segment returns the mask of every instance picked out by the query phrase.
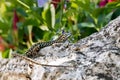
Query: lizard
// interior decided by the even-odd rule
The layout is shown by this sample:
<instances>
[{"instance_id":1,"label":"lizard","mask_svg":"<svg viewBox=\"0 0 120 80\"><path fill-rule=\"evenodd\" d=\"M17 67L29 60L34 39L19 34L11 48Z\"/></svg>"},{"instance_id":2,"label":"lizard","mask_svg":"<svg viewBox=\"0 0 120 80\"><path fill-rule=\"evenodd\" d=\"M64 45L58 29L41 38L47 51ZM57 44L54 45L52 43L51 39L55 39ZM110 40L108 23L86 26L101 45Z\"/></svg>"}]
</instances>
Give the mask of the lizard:
<instances>
[{"instance_id":1,"label":"lizard","mask_svg":"<svg viewBox=\"0 0 120 80\"><path fill-rule=\"evenodd\" d=\"M19 57L26 60L31 62L37 64L37 65L42 65L42 66L49 66L49 67L74 67L74 66L63 66L63 65L47 65L47 64L43 64L36 62L35 61L31 59L32 57L36 56L39 50L42 48L49 46L55 43L62 43L62 42L65 42L71 35L70 33L64 33L57 38L56 40L50 41L49 42L39 42L35 44L32 47L25 52L26 56L21 55L16 53L13 53L12 56L16 57L15 56L21 57ZM26 57L26 56L28 56Z\"/></svg>"},{"instance_id":2,"label":"lizard","mask_svg":"<svg viewBox=\"0 0 120 80\"><path fill-rule=\"evenodd\" d=\"M30 58L34 58L38 56L38 53L40 49L51 45L55 43L62 43L66 41L71 35L70 33L63 33L63 34L59 36L56 40L45 42L39 42L35 44L29 49L25 52L25 55Z\"/></svg>"}]
</instances>

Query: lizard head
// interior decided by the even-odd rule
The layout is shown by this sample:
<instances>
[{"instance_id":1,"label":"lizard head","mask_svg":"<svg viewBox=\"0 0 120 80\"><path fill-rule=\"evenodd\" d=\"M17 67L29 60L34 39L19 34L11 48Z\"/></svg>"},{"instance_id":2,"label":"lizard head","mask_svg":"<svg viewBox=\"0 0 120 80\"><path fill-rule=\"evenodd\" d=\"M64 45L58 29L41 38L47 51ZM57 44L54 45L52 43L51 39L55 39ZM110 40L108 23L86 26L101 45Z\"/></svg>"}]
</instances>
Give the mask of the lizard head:
<instances>
[{"instance_id":1,"label":"lizard head","mask_svg":"<svg viewBox=\"0 0 120 80\"><path fill-rule=\"evenodd\" d=\"M56 40L57 43L64 42L72 35L69 33L63 33L63 34L59 36Z\"/></svg>"}]
</instances>

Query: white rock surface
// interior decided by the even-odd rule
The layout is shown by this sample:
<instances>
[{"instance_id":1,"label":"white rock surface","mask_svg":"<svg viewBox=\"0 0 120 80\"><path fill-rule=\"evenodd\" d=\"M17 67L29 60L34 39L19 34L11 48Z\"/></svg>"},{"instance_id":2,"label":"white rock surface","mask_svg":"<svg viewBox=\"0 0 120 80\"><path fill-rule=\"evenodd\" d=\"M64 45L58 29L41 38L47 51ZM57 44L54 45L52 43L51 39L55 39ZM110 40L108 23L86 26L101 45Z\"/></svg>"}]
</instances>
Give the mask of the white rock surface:
<instances>
[{"instance_id":1,"label":"white rock surface","mask_svg":"<svg viewBox=\"0 0 120 80\"><path fill-rule=\"evenodd\" d=\"M30 62L22 59L18 57L13 59L0 59L0 80L120 80L120 17L119 17L107 24L102 30L89 36L81 40L76 43L70 44L65 43L63 44L55 44L51 46L41 49L39 53L40 54L45 55L34 59L36 61L40 63L52 65L65 65L78 66L73 68L57 67L46 67L37 65Z\"/></svg>"}]
</instances>

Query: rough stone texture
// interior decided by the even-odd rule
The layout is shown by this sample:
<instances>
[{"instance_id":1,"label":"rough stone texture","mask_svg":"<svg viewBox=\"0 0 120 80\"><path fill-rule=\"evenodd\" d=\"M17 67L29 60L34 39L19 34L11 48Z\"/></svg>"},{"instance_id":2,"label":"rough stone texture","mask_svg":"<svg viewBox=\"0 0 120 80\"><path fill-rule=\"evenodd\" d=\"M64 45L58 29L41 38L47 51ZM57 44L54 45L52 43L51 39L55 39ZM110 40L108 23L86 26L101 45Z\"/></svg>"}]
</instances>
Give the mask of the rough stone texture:
<instances>
[{"instance_id":1,"label":"rough stone texture","mask_svg":"<svg viewBox=\"0 0 120 80\"><path fill-rule=\"evenodd\" d=\"M0 80L120 80L120 17L117 18L106 25L102 30L87 37L81 40L76 43L70 44L66 43L62 44L55 44L51 46L47 47L44 48L40 50L39 54L42 54L43 56L36 58L34 60L40 63L53 65L73 65L77 66L76 68L56 67L46 67L37 65L30 62L22 59L18 57L17 58L9 59L0 59Z\"/></svg>"}]
</instances>

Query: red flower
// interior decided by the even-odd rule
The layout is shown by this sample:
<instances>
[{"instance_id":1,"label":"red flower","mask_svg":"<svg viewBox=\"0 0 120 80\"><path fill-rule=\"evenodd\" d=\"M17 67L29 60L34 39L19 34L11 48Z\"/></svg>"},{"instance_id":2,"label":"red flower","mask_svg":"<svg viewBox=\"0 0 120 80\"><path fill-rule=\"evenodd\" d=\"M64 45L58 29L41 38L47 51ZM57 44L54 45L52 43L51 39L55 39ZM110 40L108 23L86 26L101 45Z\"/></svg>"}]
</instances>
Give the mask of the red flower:
<instances>
[{"instance_id":1,"label":"red flower","mask_svg":"<svg viewBox=\"0 0 120 80\"><path fill-rule=\"evenodd\" d=\"M61 0L52 0L52 2L51 3L55 6L53 7L57 8L57 6Z\"/></svg>"},{"instance_id":2,"label":"red flower","mask_svg":"<svg viewBox=\"0 0 120 80\"><path fill-rule=\"evenodd\" d=\"M13 29L13 41L14 45L18 45L18 29L17 24L19 21L19 20L16 10L14 10L13 21L13 27L12 25Z\"/></svg>"},{"instance_id":3,"label":"red flower","mask_svg":"<svg viewBox=\"0 0 120 80\"><path fill-rule=\"evenodd\" d=\"M108 0L108 4L109 2L113 2L117 0Z\"/></svg>"},{"instance_id":4,"label":"red flower","mask_svg":"<svg viewBox=\"0 0 120 80\"><path fill-rule=\"evenodd\" d=\"M1 52L5 51L6 47L7 48L15 49L15 46L7 43L6 42L0 35L0 50Z\"/></svg>"},{"instance_id":5,"label":"red flower","mask_svg":"<svg viewBox=\"0 0 120 80\"><path fill-rule=\"evenodd\" d=\"M101 0L99 4L100 7L104 7L107 3L117 1L115 0Z\"/></svg>"},{"instance_id":6,"label":"red flower","mask_svg":"<svg viewBox=\"0 0 120 80\"><path fill-rule=\"evenodd\" d=\"M13 30L17 30L17 23L19 20L18 16L16 12L16 10L14 10L13 23Z\"/></svg>"},{"instance_id":7,"label":"red flower","mask_svg":"<svg viewBox=\"0 0 120 80\"><path fill-rule=\"evenodd\" d=\"M108 2L108 0L101 0L99 4L100 7L104 7Z\"/></svg>"},{"instance_id":8,"label":"red flower","mask_svg":"<svg viewBox=\"0 0 120 80\"><path fill-rule=\"evenodd\" d=\"M4 51L7 46L7 44L0 35L0 51Z\"/></svg>"},{"instance_id":9,"label":"red flower","mask_svg":"<svg viewBox=\"0 0 120 80\"><path fill-rule=\"evenodd\" d=\"M5 49L5 45L3 43L3 39L0 35L0 51L4 51Z\"/></svg>"}]
</instances>

